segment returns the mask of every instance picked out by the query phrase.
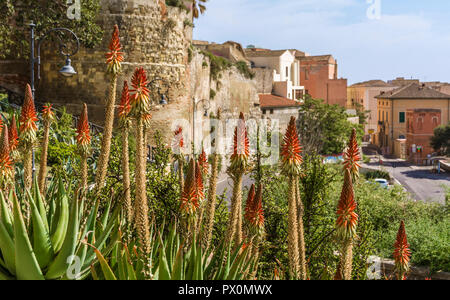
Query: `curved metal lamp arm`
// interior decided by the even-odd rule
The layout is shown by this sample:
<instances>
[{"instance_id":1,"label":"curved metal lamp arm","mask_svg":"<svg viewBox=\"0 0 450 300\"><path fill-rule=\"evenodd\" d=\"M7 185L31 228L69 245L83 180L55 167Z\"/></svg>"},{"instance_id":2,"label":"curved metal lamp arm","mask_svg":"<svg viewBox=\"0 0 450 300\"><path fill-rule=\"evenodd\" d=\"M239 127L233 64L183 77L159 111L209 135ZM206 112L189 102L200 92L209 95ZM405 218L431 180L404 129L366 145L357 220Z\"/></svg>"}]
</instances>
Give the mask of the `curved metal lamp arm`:
<instances>
[{"instance_id":1,"label":"curved metal lamp arm","mask_svg":"<svg viewBox=\"0 0 450 300\"><path fill-rule=\"evenodd\" d=\"M78 52L80 47L80 43L79 39L75 33L71 30L66 28L53 28L44 34L39 40L37 52L37 56L38 72L38 81L40 78L40 58L41 46L42 44L49 35L54 32L67 32L72 35L74 39L76 42L76 46L75 50L71 53L67 53L66 54L65 49L67 49L67 45L63 42L61 38L58 36L57 37L59 41L59 48L60 54L68 58L74 55Z\"/></svg>"}]
</instances>

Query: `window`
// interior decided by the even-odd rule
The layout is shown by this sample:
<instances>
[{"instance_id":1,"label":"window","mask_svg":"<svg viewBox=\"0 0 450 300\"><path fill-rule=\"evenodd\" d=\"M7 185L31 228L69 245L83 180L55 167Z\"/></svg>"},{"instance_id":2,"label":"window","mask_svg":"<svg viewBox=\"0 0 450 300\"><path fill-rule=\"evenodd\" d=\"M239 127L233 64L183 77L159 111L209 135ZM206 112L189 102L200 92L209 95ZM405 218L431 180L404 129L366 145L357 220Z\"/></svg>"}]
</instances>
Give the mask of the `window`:
<instances>
[{"instance_id":1,"label":"window","mask_svg":"<svg viewBox=\"0 0 450 300\"><path fill-rule=\"evenodd\" d=\"M399 115L399 123L405 123L405 112L400 112Z\"/></svg>"},{"instance_id":2,"label":"window","mask_svg":"<svg viewBox=\"0 0 450 300\"><path fill-rule=\"evenodd\" d=\"M270 111L270 114L273 114L274 112L274 110L272 108Z\"/></svg>"},{"instance_id":3,"label":"window","mask_svg":"<svg viewBox=\"0 0 450 300\"><path fill-rule=\"evenodd\" d=\"M286 67L286 77L288 80L289 76L289 67Z\"/></svg>"},{"instance_id":4,"label":"window","mask_svg":"<svg viewBox=\"0 0 450 300\"><path fill-rule=\"evenodd\" d=\"M264 108L263 110L263 114L265 115L266 114L266 110Z\"/></svg>"}]
</instances>

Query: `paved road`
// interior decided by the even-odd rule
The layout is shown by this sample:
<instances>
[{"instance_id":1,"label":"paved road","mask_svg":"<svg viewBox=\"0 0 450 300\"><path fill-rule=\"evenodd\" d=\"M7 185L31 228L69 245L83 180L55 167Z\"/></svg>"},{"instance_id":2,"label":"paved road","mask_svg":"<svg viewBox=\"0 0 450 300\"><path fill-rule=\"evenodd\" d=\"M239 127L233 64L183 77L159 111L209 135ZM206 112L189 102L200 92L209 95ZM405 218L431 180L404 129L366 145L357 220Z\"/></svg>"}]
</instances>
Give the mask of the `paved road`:
<instances>
[{"instance_id":1,"label":"paved road","mask_svg":"<svg viewBox=\"0 0 450 300\"><path fill-rule=\"evenodd\" d=\"M410 192L415 199L421 201L445 203L445 190L444 186L450 187L450 174L437 174L431 173L431 167L422 167L412 166L406 162L394 159L389 159L383 158L383 167L378 164L371 163L371 164L365 166L383 168L393 175L394 178L404 186L407 191Z\"/></svg>"}]
</instances>

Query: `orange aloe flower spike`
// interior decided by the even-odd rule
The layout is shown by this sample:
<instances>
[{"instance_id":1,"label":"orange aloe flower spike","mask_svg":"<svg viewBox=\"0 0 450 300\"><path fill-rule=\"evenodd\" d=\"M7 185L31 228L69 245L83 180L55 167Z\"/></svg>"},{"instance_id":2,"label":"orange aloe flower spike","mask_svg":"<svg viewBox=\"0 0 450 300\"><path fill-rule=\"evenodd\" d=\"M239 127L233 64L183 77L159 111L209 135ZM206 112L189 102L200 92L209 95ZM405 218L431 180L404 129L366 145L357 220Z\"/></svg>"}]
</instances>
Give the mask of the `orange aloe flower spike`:
<instances>
[{"instance_id":1,"label":"orange aloe flower spike","mask_svg":"<svg viewBox=\"0 0 450 300\"><path fill-rule=\"evenodd\" d=\"M126 121L129 115L131 109L130 100L129 90L127 81L124 81L124 85L123 86L121 100L119 105L118 114L119 118L122 122Z\"/></svg>"},{"instance_id":2,"label":"orange aloe flower spike","mask_svg":"<svg viewBox=\"0 0 450 300\"><path fill-rule=\"evenodd\" d=\"M183 192L181 196L181 205L180 207L181 211L189 215L194 215L197 210L199 206L198 199L198 195L196 186L195 169L195 160L191 159L189 166L185 184Z\"/></svg>"},{"instance_id":3,"label":"orange aloe flower spike","mask_svg":"<svg viewBox=\"0 0 450 300\"><path fill-rule=\"evenodd\" d=\"M207 175L208 174L209 166L207 156L203 148L202 147L202 152L199 156L198 160L200 168L200 171L201 169L203 175Z\"/></svg>"},{"instance_id":4,"label":"orange aloe flower spike","mask_svg":"<svg viewBox=\"0 0 450 300\"><path fill-rule=\"evenodd\" d=\"M14 113L13 115L10 124L10 128L8 137L10 146L10 150L11 152L16 151L19 145L19 139L17 130L16 119Z\"/></svg>"},{"instance_id":5,"label":"orange aloe flower spike","mask_svg":"<svg viewBox=\"0 0 450 300\"><path fill-rule=\"evenodd\" d=\"M344 176L344 182L340 199L338 204L337 211L337 220L336 225L338 234L341 238L346 239L354 238L356 235L356 230L358 222L358 216L356 213L357 204L354 198L354 193L350 171L346 168Z\"/></svg>"},{"instance_id":6,"label":"orange aloe flower spike","mask_svg":"<svg viewBox=\"0 0 450 300\"><path fill-rule=\"evenodd\" d=\"M248 198L246 205L244 217L251 226L255 229L262 229L264 226L264 212L262 208L262 188L260 185L255 193L255 188L253 184L250 190Z\"/></svg>"},{"instance_id":7,"label":"orange aloe flower spike","mask_svg":"<svg viewBox=\"0 0 450 300\"><path fill-rule=\"evenodd\" d=\"M37 137L36 138L37 127L36 123L38 120L36 112L33 98L31 88L27 83L25 91L25 97L21 112L20 119L19 118L21 139L24 143L29 144L33 144Z\"/></svg>"},{"instance_id":8,"label":"orange aloe flower spike","mask_svg":"<svg viewBox=\"0 0 450 300\"><path fill-rule=\"evenodd\" d=\"M395 250L393 254L397 271L403 277L409 270L409 264L411 255L410 246L407 241L407 236L406 234L404 221L401 221L400 228L399 228L396 241L394 245Z\"/></svg>"},{"instance_id":9,"label":"orange aloe flower spike","mask_svg":"<svg viewBox=\"0 0 450 300\"><path fill-rule=\"evenodd\" d=\"M43 119L49 122L53 121L55 117L55 115L52 108L52 104L49 103L43 106L42 115Z\"/></svg>"},{"instance_id":10,"label":"orange aloe flower spike","mask_svg":"<svg viewBox=\"0 0 450 300\"><path fill-rule=\"evenodd\" d=\"M184 146L183 130L182 127L178 127L174 132L174 137L172 141L172 150L175 155L181 155L182 151L182 149Z\"/></svg>"},{"instance_id":11,"label":"orange aloe flower spike","mask_svg":"<svg viewBox=\"0 0 450 300\"><path fill-rule=\"evenodd\" d=\"M359 146L357 142L357 138L356 129L353 129L351 137L349 141L347 150L344 154L344 169L349 169L354 179L359 176L359 170L360 166L359 162L361 159L360 151L359 150Z\"/></svg>"},{"instance_id":12,"label":"orange aloe flower spike","mask_svg":"<svg viewBox=\"0 0 450 300\"><path fill-rule=\"evenodd\" d=\"M132 77L132 84L133 90L130 91L135 94L131 94L130 103L132 107L132 111L136 116L137 114L141 115L149 112L150 106L149 91L147 87L148 81L146 71L142 68L136 68L134 73Z\"/></svg>"},{"instance_id":13,"label":"orange aloe flower spike","mask_svg":"<svg viewBox=\"0 0 450 300\"><path fill-rule=\"evenodd\" d=\"M4 124L3 127L1 134L0 145L0 183L4 183L11 179L13 175L13 164L12 160L10 156L10 147L8 137L8 128L6 124Z\"/></svg>"},{"instance_id":14,"label":"orange aloe flower spike","mask_svg":"<svg viewBox=\"0 0 450 300\"><path fill-rule=\"evenodd\" d=\"M239 120L238 125L235 130L233 142L233 153L231 157L231 169L238 170L242 170L246 168L248 164L248 160L250 153L250 148L249 144L248 133L245 122L244 114L241 111Z\"/></svg>"},{"instance_id":15,"label":"orange aloe flower spike","mask_svg":"<svg viewBox=\"0 0 450 300\"><path fill-rule=\"evenodd\" d=\"M196 162L195 173L196 186L197 194L197 198L200 202L204 200L205 196L204 191L203 177L199 162Z\"/></svg>"},{"instance_id":16,"label":"orange aloe flower spike","mask_svg":"<svg viewBox=\"0 0 450 300\"><path fill-rule=\"evenodd\" d=\"M282 166L283 171L287 175L291 175L295 176L301 174L301 165L303 161L301 154L302 150L299 139L296 125L296 121L295 117L291 117L286 133L284 137L283 145L281 150Z\"/></svg>"},{"instance_id":17,"label":"orange aloe flower spike","mask_svg":"<svg viewBox=\"0 0 450 300\"><path fill-rule=\"evenodd\" d=\"M91 142L90 129L88 121L88 115L87 106L84 102L82 113L78 121L77 131L77 135L76 137L77 143L83 153L83 154L87 154Z\"/></svg>"},{"instance_id":18,"label":"orange aloe flower spike","mask_svg":"<svg viewBox=\"0 0 450 300\"><path fill-rule=\"evenodd\" d=\"M121 62L123 62L123 52L121 52L122 47L121 46L119 38L119 30L117 25L115 25L111 40L109 45L109 49L110 51L105 54L106 60L107 65L108 63L108 71L114 74L117 74L121 69Z\"/></svg>"}]
</instances>

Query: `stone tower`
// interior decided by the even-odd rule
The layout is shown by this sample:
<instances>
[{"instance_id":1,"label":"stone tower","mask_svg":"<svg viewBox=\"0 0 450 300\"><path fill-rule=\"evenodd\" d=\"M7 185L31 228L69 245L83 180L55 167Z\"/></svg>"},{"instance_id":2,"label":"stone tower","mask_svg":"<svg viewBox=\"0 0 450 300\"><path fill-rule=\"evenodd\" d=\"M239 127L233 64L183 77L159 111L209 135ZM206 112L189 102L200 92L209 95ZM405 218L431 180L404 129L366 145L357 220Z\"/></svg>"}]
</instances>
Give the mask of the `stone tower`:
<instances>
[{"instance_id":1,"label":"stone tower","mask_svg":"<svg viewBox=\"0 0 450 300\"><path fill-rule=\"evenodd\" d=\"M192 26L189 26L192 16L184 10L178 8L166 7L163 0L101 0L101 10L98 21L104 31L102 43L93 49L82 48L72 59L72 63L78 74L71 78L65 78L60 76L57 71L61 67L62 57L43 53L42 64L42 77L37 88L37 94L36 98L38 102L53 102L56 106L64 105L70 113L78 114L82 103L86 102L89 108L90 118L94 123L102 124L104 112L104 101L107 96L109 79L106 73L105 56L115 23L119 26L121 43L123 47L124 56L123 71L118 81L118 102L124 79L130 81L135 67L144 67L148 74L149 81L153 81L150 89L155 105L152 112L154 125L153 130L160 129L165 135L171 128L167 115L172 119L189 119L190 92L189 88L188 53L192 38ZM161 95L165 95L170 103L164 107L159 106Z\"/></svg>"}]
</instances>

